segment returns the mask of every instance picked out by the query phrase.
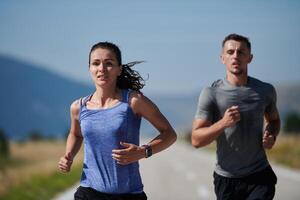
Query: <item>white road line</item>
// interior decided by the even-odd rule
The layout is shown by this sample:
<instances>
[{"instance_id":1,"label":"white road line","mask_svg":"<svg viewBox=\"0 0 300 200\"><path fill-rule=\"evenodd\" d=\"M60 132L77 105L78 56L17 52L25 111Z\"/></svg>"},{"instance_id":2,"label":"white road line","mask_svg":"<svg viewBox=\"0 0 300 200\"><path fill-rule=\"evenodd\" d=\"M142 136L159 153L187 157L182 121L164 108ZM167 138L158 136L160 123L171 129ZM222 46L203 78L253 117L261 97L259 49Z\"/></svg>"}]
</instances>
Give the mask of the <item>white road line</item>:
<instances>
[{"instance_id":1,"label":"white road line","mask_svg":"<svg viewBox=\"0 0 300 200\"><path fill-rule=\"evenodd\" d=\"M197 195L202 199L206 199L210 198L210 192L207 186L203 185L198 185L197 188Z\"/></svg>"},{"instance_id":2,"label":"white road line","mask_svg":"<svg viewBox=\"0 0 300 200\"><path fill-rule=\"evenodd\" d=\"M76 190L76 189L80 186L76 185L74 186L71 188L70 188L66 191L61 194L60 194L55 198L52 200L73 200L74 198L74 194Z\"/></svg>"}]
</instances>

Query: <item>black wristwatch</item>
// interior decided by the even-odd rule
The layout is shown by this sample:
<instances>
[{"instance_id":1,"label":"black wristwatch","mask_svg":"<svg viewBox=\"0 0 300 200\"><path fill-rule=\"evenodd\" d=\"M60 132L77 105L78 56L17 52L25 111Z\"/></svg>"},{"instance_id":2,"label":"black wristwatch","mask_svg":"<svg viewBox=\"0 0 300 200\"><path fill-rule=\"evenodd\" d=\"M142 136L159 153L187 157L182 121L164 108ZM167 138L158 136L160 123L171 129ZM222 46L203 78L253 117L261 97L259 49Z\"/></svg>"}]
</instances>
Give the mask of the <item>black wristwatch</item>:
<instances>
[{"instance_id":1,"label":"black wristwatch","mask_svg":"<svg viewBox=\"0 0 300 200\"><path fill-rule=\"evenodd\" d=\"M152 150L151 146L146 144L147 145L143 145L141 146L145 148L145 158L148 158L152 156Z\"/></svg>"}]
</instances>

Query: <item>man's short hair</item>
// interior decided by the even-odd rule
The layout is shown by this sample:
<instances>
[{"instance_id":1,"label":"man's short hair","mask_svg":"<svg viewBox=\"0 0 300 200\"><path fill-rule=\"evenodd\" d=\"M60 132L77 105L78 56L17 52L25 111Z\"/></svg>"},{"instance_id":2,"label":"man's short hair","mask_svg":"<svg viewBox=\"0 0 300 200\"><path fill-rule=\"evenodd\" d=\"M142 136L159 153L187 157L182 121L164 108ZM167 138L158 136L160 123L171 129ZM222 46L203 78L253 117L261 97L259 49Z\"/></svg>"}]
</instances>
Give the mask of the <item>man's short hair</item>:
<instances>
[{"instance_id":1,"label":"man's short hair","mask_svg":"<svg viewBox=\"0 0 300 200\"><path fill-rule=\"evenodd\" d=\"M247 46L251 53L251 44L249 40L250 39L244 36L233 33L225 37L222 43L222 48L224 48L224 46L226 42L226 41L231 40L242 42L245 42Z\"/></svg>"}]
</instances>

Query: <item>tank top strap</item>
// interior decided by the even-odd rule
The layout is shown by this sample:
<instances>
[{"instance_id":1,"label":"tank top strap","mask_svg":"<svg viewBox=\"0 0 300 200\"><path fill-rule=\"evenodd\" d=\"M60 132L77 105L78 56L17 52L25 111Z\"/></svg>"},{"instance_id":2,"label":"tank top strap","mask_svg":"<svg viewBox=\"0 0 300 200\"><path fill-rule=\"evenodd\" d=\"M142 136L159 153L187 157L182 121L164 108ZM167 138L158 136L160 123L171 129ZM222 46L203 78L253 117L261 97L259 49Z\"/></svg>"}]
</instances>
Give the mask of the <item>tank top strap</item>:
<instances>
[{"instance_id":1,"label":"tank top strap","mask_svg":"<svg viewBox=\"0 0 300 200\"><path fill-rule=\"evenodd\" d=\"M82 108L83 104L83 99L82 96L79 100L80 104L80 110Z\"/></svg>"},{"instance_id":2,"label":"tank top strap","mask_svg":"<svg viewBox=\"0 0 300 200\"><path fill-rule=\"evenodd\" d=\"M87 101L89 101L92 95L91 93L90 95L83 97L82 97L78 100L80 100L80 109L81 109L86 106Z\"/></svg>"}]
</instances>

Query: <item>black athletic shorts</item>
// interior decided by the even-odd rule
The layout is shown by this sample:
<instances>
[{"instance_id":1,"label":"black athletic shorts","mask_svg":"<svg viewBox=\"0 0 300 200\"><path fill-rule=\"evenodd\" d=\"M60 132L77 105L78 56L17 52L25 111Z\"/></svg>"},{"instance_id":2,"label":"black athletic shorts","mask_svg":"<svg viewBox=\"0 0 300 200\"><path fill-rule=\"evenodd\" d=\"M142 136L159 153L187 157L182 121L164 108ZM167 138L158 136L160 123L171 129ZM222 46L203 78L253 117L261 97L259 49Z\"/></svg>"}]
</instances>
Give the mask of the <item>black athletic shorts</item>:
<instances>
[{"instance_id":1,"label":"black athletic shorts","mask_svg":"<svg viewBox=\"0 0 300 200\"><path fill-rule=\"evenodd\" d=\"M74 199L77 200L147 200L147 197L145 193L144 192L136 194L129 194L131 193L125 194L109 194L100 192L88 187L84 187L80 186L79 187L77 190L74 195Z\"/></svg>"},{"instance_id":2,"label":"black athletic shorts","mask_svg":"<svg viewBox=\"0 0 300 200\"><path fill-rule=\"evenodd\" d=\"M215 193L218 200L273 200L275 193L275 185L277 182L277 178L270 165L268 167L261 171L242 178L229 178L221 176L214 172L214 179Z\"/></svg>"}]
</instances>

